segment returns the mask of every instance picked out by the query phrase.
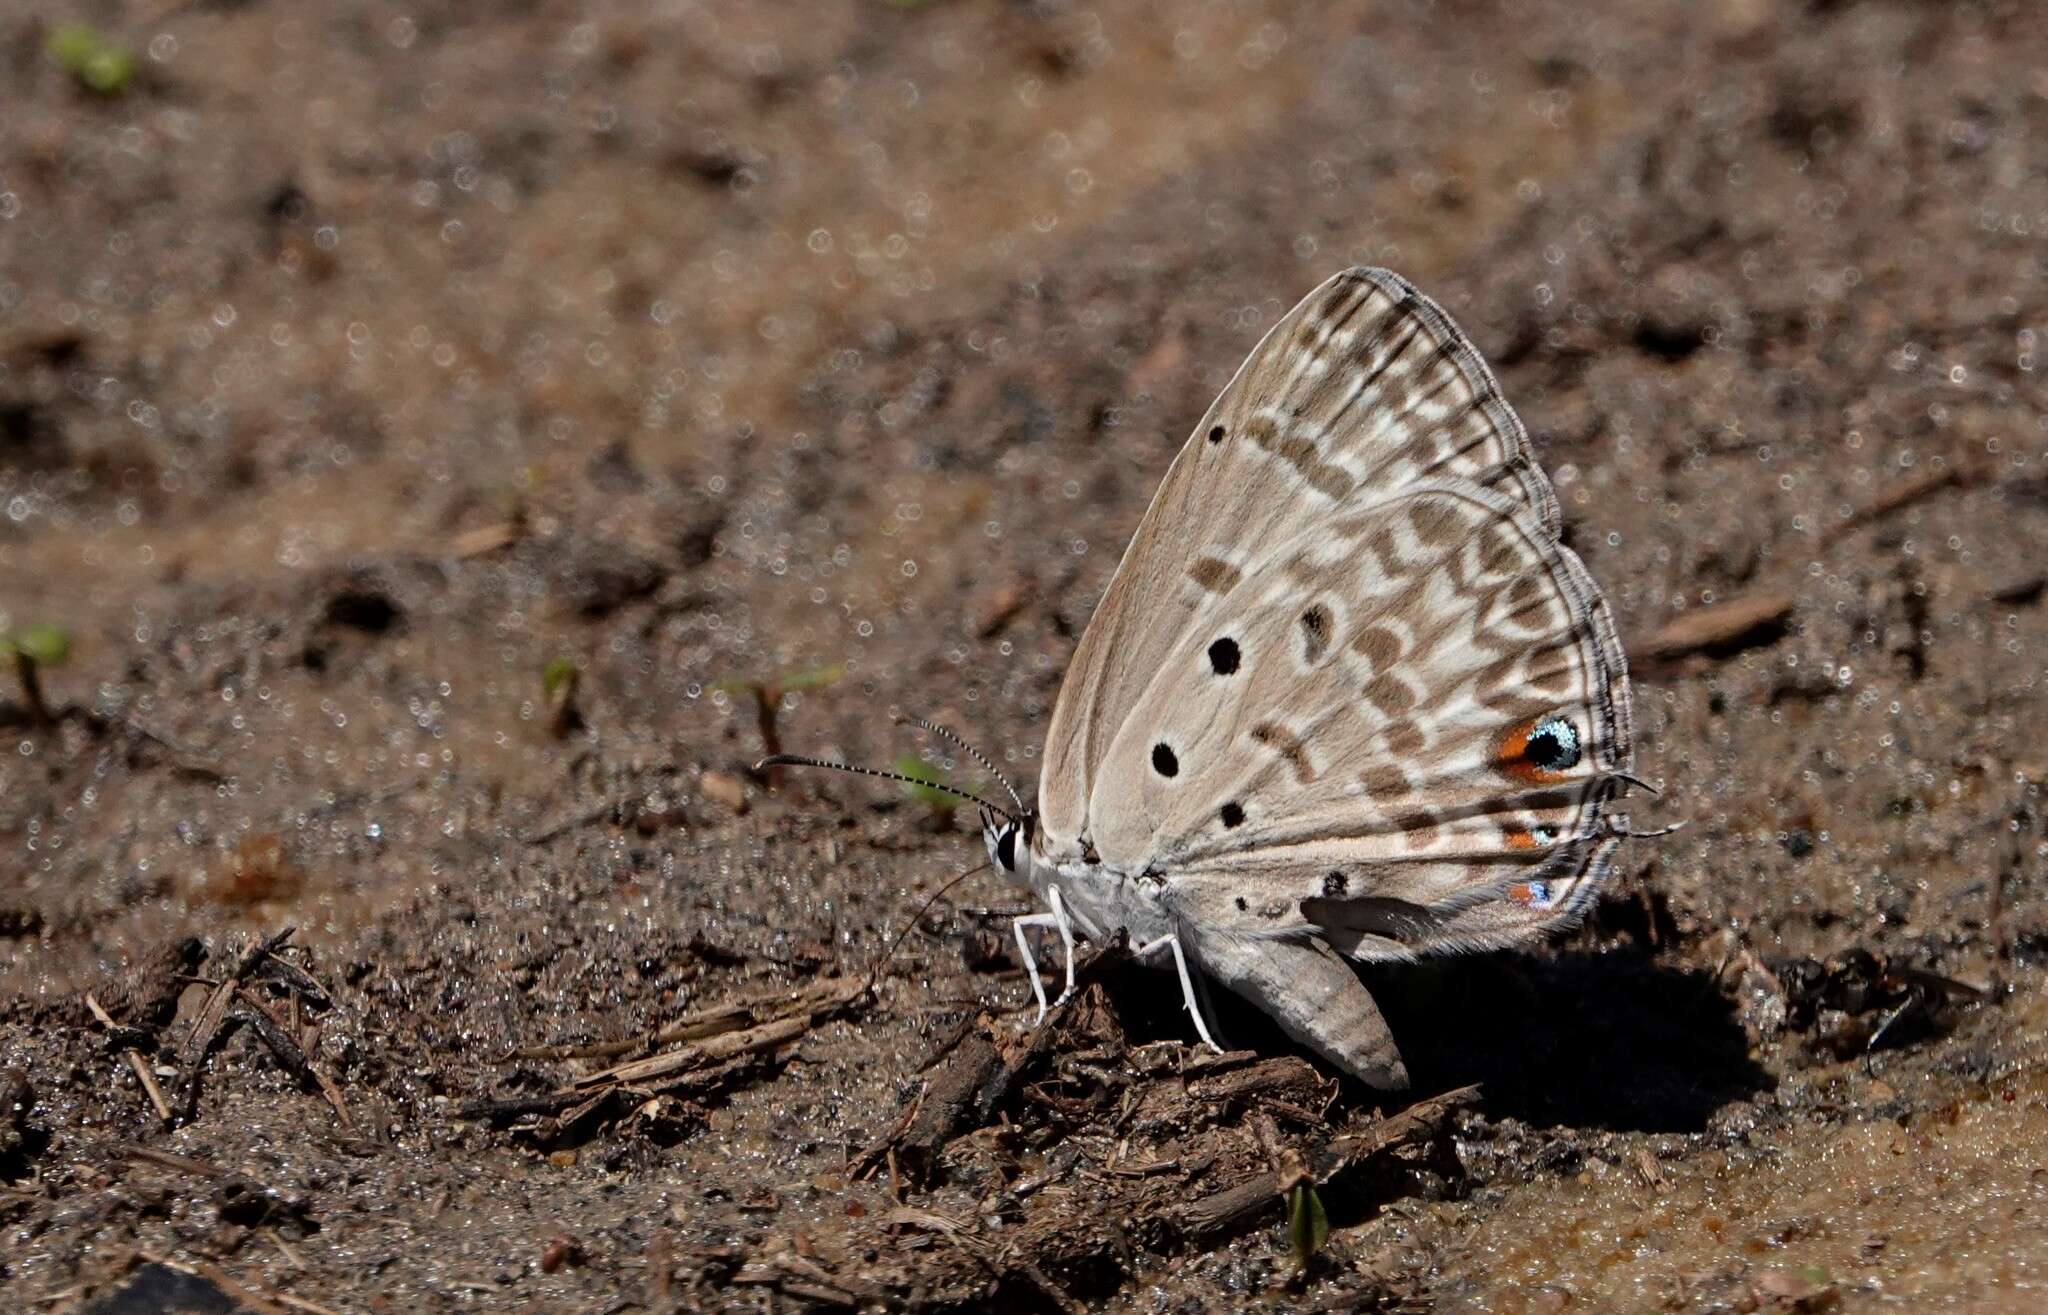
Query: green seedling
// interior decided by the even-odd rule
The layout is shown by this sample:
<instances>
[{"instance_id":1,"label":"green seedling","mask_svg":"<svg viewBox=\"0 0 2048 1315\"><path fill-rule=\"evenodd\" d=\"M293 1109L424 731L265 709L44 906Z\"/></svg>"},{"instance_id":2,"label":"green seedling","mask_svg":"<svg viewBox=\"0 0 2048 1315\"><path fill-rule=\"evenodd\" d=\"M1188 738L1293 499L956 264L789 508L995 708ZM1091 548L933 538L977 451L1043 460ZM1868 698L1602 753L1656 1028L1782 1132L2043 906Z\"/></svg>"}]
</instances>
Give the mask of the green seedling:
<instances>
[{"instance_id":1,"label":"green seedling","mask_svg":"<svg viewBox=\"0 0 2048 1315\"><path fill-rule=\"evenodd\" d=\"M36 725L49 725L56 720L42 693L40 675L42 668L59 666L69 658L70 642L67 632L49 623L36 623L0 636L0 659L13 665L25 708Z\"/></svg>"},{"instance_id":2,"label":"green seedling","mask_svg":"<svg viewBox=\"0 0 2048 1315\"><path fill-rule=\"evenodd\" d=\"M1300 1182L1288 1192L1288 1228L1291 1247L1297 1266L1304 1268L1326 1243L1330 1230L1325 1208L1312 1183Z\"/></svg>"},{"instance_id":3,"label":"green seedling","mask_svg":"<svg viewBox=\"0 0 2048 1315\"><path fill-rule=\"evenodd\" d=\"M557 657L547 663L542 672L542 686L544 697L550 708L549 732L556 738L565 738L585 724L577 702L581 671L574 661L565 657Z\"/></svg>"},{"instance_id":4,"label":"green seedling","mask_svg":"<svg viewBox=\"0 0 2048 1315\"><path fill-rule=\"evenodd\" d=\"M779 755L782 751L777 716L782 699L787 693L819 690L834 684L844 676L846 669L838 664L786 672L766 682L738 676L722 678L708 686L712 692L751 698L754 703L764 758ZM773 765L767 769L767 781L771 788L779 788L782 780L782 767Z\"/></svg>"},{"instance_id":5,"label":"green seedling","mask_svg":"<svg viewBox=\"0 0 2048 1315\"><path fill-rule=\"evenodd\" d=\"M961 801L957 795L948 792L953 782L944 770L923 760L914 753L906 753L899 756L892 762L890 770L901 776L915 778L912 782L903 783L902 788L910 798L925 805L935 813L949 816Z\"/></svg>"},{"instance_id":6,"label":"green seedling","mask_svg":"<svg viewBox=\"0 0 2048 1315\"><path fill-rule=\"evenodd\" d=\"M72 23L58 26L49 37L48 53L80 86L100 96L117 97L129 89L138 73L138 62L133 52L89 24Z\"/></svg>"}]
</instances>

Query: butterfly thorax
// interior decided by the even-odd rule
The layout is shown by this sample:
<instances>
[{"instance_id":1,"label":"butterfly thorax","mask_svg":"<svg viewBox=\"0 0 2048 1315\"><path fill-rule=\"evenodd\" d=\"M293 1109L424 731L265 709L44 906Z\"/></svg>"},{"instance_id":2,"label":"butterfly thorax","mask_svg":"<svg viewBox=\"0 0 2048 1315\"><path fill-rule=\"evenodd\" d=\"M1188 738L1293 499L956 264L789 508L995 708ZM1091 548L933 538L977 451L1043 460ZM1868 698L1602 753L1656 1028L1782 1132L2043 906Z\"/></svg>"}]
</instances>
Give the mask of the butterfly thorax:
<instances>
[{"instance_id":1,"label":"butterfly thorax","mask_svg":"<svg viewBox=\"0 0 2048 1315\"><path fill-rule=\"evenodd\" d=\"M1062 843L1039 828L1029 813L1020 823L989 826L985 836L993 863L1008 879L1028 888L1049 905L1055 889L1075 924L1092 940L1100 941L1122 928L1134 945L1176 932L1178 926L1164 898L1165 884L1146 874L1126 874L1092 857L1089 847L1077 842Z\"/></svg>"}]
</instances>

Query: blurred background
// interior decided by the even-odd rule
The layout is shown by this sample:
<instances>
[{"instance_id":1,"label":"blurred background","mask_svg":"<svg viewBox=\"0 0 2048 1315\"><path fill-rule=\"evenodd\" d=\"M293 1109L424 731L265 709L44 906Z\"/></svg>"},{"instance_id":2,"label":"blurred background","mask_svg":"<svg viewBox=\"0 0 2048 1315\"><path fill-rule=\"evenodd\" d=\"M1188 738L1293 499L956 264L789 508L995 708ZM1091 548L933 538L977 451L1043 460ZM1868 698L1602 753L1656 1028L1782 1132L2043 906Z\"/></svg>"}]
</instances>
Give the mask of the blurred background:
<instances>
[{"instance_id":1,"label":"blurred background","mask_svg":"<svg viewBox=\"0 0 2048 1315\"><path fill-rule=\"evenodd\" d=\"M971 850L884 790L807 779L774 796L748 769L765 742L886 764L918 748L887 721L898 709L949 720L1029 781L1065 660L1165 464L1260 333L1307 289L1346 264L1391 265L1443 302L1496 365L1561 492L1570 540L1610 595L1637 666L1642 773L1668 788L1636 818L1690 829L1631 852L1618 900L1642 937L1750 1000L1755 955L1896 954L1973 981L2034 980L2044 932L2039 831L2048 429L2037 369L2048 300L2048 18L2039 4L1894 2L1212 4L928 3L106 3L0 13L0 630L38 678L0 697L0 984L30 996L62 990L168 934L301 923L313 941L395 943L445 907L659 889L745 947L854 944ZM796 877L773 843L851 818L847 839ZM2035 1006L2004 1043L2034 1054L2048 1033Z\"/></svg>"}]
</instances>

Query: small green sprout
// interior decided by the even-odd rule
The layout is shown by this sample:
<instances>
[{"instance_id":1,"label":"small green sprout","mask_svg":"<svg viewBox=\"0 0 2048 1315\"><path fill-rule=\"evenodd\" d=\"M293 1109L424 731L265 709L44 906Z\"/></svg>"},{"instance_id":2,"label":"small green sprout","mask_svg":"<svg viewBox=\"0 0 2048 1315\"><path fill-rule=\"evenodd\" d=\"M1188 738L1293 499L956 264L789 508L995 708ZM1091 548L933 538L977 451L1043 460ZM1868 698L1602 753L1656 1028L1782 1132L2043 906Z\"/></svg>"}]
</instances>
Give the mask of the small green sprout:
<instances>
[{"instance_id":1,"label":"small green sprout","mask_svg":"<svg viewBox=\"0 0 2048 1315\"><path fill-rule=\"evenodd\" d=\"M1313 1185L1307 1182L1299 1182L1288 1192L1288 1228L1291 1247L1298 1266L1304 1268L1327 1242L1330 1230L1326 1211Z\"/></svg>"},{"instance_id":2,"label":"small green sprout","mask_svg":"<svg viewBox=\"0 0 2048 1315\"><path fill-rule=\"evenodd\" d=\"M137 75L138 63L133 51L108 37L90 24L70 23L59 26L51 33L47 48L52 59L86 89L100 96L116 97L128 90Z\"/></svg>"},{"instance_id":3,"label":"small green sprout","mask_svg":"<svg viewBox=\"0 0 2048 1315\"><path fill-rule=\"evenodd\" d=\"M40 725L48 725L55 721L55 715L48 705L41 690L40 669L62 665L70 655L69 635L59 627L46 623L34 623L15 631L0 634L0 661L11 662L21 691L24 705L33 721Z\"/></svg>"},{"instance_id":4,"label":"small green sprout","mask_svg":"<svg viewBox=\"0 0 2048 1315\"><path fill-rule=\"evenodd\" d=\"M944 770L923 760L916 753L906 753L896 757L889 769L899 775L914 778L914 783L904 783L902 788L910 797L937 812L949 814L962 801L957 796L940 787L951 787L952 781Z\"/></svg>"},{"instance_id":5,"label":"small green sprout","mask_svg":"<svg viewBox=\"0 0 2048 1315\"><path fill-rule=\"evenodd\" d=\"M776 717L784 695L794 692L808 692L828 687L844 677L845 667L835 664L802 669L783 673L765 682L746 677L730 676L715 681L707 688L714 693L751 696L755 706L757 723L763 746L763 757L772 757L782 752ZM773 766L767 769L767 781L771 788L780 788L783 768Z\"/></svg>"},{"instance_id":6,"label":"small green sprout","mask_svg":"<svg viewBox=\"0 0 2048 1315\"><path fill-rule=\"evenodd\" d=\"M827 687L844 677L844 667L840 665L827 665L786 673L777 680L781 693L810 691Z\"/></svg>"},{"instance_id":7,"label":"small green sprout","mask_svg":"<svg viewBox=\"0 0 2048 1315\"><path fill-rule=\"evenodd\" d=\"M565 738L583 725L584 721L576 702L581 673L580 667L568 657L557 657L546 663L542 673L543 696L551 708L550 731L556 738Z\"/></svg>"}]
</instances>

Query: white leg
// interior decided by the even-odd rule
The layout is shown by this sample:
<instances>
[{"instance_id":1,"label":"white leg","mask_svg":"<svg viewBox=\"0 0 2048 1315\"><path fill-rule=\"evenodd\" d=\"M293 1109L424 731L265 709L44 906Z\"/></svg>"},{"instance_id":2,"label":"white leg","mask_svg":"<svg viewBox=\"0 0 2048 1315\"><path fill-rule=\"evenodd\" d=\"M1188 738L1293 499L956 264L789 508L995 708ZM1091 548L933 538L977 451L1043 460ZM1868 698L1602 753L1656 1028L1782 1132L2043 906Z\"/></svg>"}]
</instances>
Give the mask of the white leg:
<instances>
[{"instance_id":1,"label":"white leg","mask_svg":"<svg viewBox=\"0 0 2048 1315\"><path fill-rule=\"evenodd\" d=\"M1026 934L1027 928L1044 928L1058 925L1058 919L1051 912L1018 917L1013 920L1013 928L1025 971L1038 1007L1038 1022L1042 1023L1048 1011L1048 1006L1036 959Z\"/></svg>"},{"instance_id":2,"label":"white leg","mask_svg":"<svg viewBox=\"0 0 2048 1315\"><path fill-rule=\"evenodd\" d=\"M1056 1003L1065 1003L1074 993L1076 988L1075 947L1071 920L1058 887L1051 886L1048 893L1053 917L1062 941L1065 957L1065 980L1063 990Z\"/></svg>"},{"instance_id":3,"label":"white leg","mask_svg":"<svg viewBox=\"0 0 2048 1315\"><path fill-rule=\"evenodd\" d=\"M1141 959L1151 956L1163 948L1171 949L1184 997L1184 1006L1190 1014L1199 1037L1213 1052L1220 1054L1224 1051L1211 1036L1198 1001L1195 986L1177 935L1168 934L1137 948L1134 956Z\"/></svg>"}]
</instances>

